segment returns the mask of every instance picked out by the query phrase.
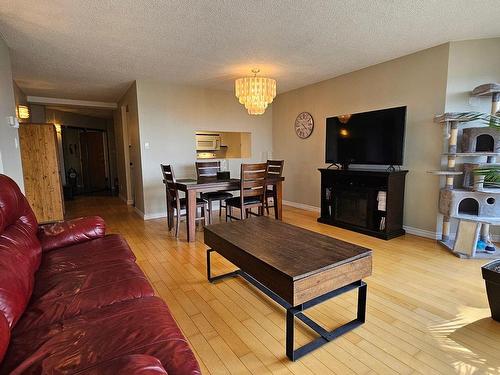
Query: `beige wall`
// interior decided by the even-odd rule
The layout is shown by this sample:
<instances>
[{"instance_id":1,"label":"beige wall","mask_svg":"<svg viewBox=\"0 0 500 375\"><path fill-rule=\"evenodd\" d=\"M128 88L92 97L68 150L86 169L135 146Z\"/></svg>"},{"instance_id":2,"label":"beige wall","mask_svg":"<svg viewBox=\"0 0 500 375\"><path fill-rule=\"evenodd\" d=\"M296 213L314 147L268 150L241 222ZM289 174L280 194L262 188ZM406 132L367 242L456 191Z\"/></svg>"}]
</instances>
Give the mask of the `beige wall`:
<instances>
[{"instance_id":1,"label":"beige wall","mask_svg":"<svg viewBox=\"0 0 500 375\"><path fill-rule=\"evenodd\" d=\"M232 92L166 84L148 81L137 81L141 152L144 199L144 213L146 218L166 215L165 191L161 176L160 163L172 164L177 177L194 177L196 156L195 145L195 132L201 130L230 131L243 131L252 133L252 157L247 159L229 159L229 165L232 176L238 176L241 162L251 162L265 160L271 156L272 144L272 108L268 108L263 116L249 116ZM151 149L145 149L144 145L148 141Z\"/></svg>"},{"instance_id":2,"label":"beige wall","mask_svg":"<svg viewBox=\"0 0 500 375\"><path fill-rule=\"evenodd\" d=\"M14 81L13 83L14 97L16 109L17 109L18 105L24 105L28 106L27 98L25 94L24 93ZM19 119L20 124L21 123L25 123L30 122L30 119Z\"/></svg>"},{"instance_id":3,"label":"beige wall","mask_svg":"<svg viewBox=\"0 0 500 375\"><path fill-rule=\"evenodd\" d=\"M62 111L46 108L45 111L45 122L69 126L92 129L107 130L107 120L103 118L100 118L84 115L77 113Z\"/></svg>"},{"instance_id":4,"label":"beige wall","mask_svg":"<svg viewBox=\"0 0 500 375\"><path fill-rule=\"evenodd\" d=\"M472 89L477 86L486 83L500 82L500 38L463 41L450 43L448 76L446 100L446 112L459 111L478 111L490 113L491 103L491 96L471 99L470 94Z\"/></svg>"},{"instance_id":5,"label":"beige wall","mask_svg":"<svg viewBox=\"0 0 500 375\"><path fill-rule=\"evenodd\" d=\"M0 38L0 173L4 173L12 178L17 182L21 189L24 189L22 169L18 138L18 130L8 126L6 116L16 116L15 107L15 102L11 66L9 51L7 46L4 41Z\"/></svg>"},{"instance_id":6,"label":"beige wall","mask_svg":"<svg viewBox=\"0 0 500 375\"><path fill-rule=\"evenodd\" d=\"M406 183L404 224L408 227L415 228L423 234L430 234L436 231L439 181L426 171L439 168L442 149L442 129L433 120L434 115L442 113L445 107L448 58L449 45L445 44L328 80L279 95L273 105L273 157L285 160L284 200L317 207L320 203L320 176L317 168L326 166L324 160L325 148L325 118L342 114L359 112L404 105L408 106L404 160L404 168L409 170ZM300 140L294 133L294 122L297 115L304 111L310 112L315 120L315 130L307 140Z\"/></svg>"}]
</instances>

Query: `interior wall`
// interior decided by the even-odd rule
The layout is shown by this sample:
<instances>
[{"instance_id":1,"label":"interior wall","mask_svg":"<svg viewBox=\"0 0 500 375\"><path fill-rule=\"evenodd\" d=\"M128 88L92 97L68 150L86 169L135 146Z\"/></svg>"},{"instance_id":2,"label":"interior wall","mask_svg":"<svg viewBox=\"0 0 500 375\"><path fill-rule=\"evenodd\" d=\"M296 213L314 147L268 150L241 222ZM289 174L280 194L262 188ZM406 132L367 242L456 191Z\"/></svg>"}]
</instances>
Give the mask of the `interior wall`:
<instances>
[{"instance_id":1,"label":"interior wall","mask_svg":"<svg viewBox=\"0 0 500 375\"><path fill-rule=\"evenodd\" d=\"M195 137L196 131L243 131L252 133L252 157L247 159L230 159L228 162L232 177L238 177L241 162L256 162L265 160L272 155L272 105L267 109L265 114L260 116L250 116L235 97L233 92L167 84L149 81L137 81L137 90L140 131L140 147L142 158L142 169L144 200L143 212L146 218L162 216L166 215L165 192L160 170L160 163L172 164L177 178L196 176L195 167L196 156ZM144 147L147 141L149 148Z\"/></svg>"},{"instance_id":2,"label":"interior wall","mask_svg":"<svg viewBox=\"0 0 500 375\"><path fill-rule=\"evenodd\" d=\"M431 234L436 231L439 184L435 176L428 174L428 170L439 169L442 150L442 129L432 121L434 116L444 111L446 98L446 86L449 45L445 44L406 56L282 94L278 96L273 104L273 157L285 160L284 173L286 180L284 184L284 200L315 207L320 206L320 176L317 169L325 166L325 128L326 118L342 114L361 112L404 105L408 106L403 169L409 169L406 182L404 224L420 234ZM311 136L304 140L298 138L294 131L294 122L297 115L304 111L311 112L315 122L315 128Z\"/></svg>"},{"instance_id":3,"label":"interior wall","mask_svg":"<svg viewBox=\"0 0 500 375\"><path fill-rule=\"evenodd\" d=\"M22 91L16 83L17 82L13 82L14 98L15 102L15 106L16 110L19 105L23 105L28 106L27 98L23 91ZM26 123L30 122L30 119L18 119L20 123Z\"/></svg>"},{"instance_id":4,"label":"interior wall","mask_svg":"<svg viewBox=\"0 0 500 375\"><path fill-rule=\"evenodd\" d=\"M491 96L470 99L470 94L473 88L484 83L493 83L500 82L500 38L492 38L490 39L471 40L465 41L451 42L449 52L449 61L447 85L446 100L446 112L461 111L478 111L490 113L491 105Z\"/></svg>"},{"instance_id":5,"label":"interior wall","mask_svg":"<svg viewBox=\"0 0 500 375\"><path fill-rule=\"evenodd\" d=\"M76 113L62 111L46 108L45 111L45 121L51 123L84 128L92 129L107 130L107 119L84 115Z\"/></svg>"},{"instance_id":6,"label":"interior wall","mask_svg":"<svg viewBox=\"0 0 500 375\"><path fill-rule=\"evenodd\" d=\"M30 104L30 119L29 119L31 123L44 123L46 122L46 118L45 107L44 105Z\"/></svg>"},{"instance_id":7,"label":"interior wall","mask_svg":"<svg viewBox=\"0 0 500 375\"><path fill-rule=\"evenodd\" d=\"M4 41L0 37L0 173L3 173L15 180L22 190L24 190L24 185L18 134L18 130L9 126L6 120L8 116L16 116L13 84L10 57L8 48Z\"/></svg>"}]
</instances>

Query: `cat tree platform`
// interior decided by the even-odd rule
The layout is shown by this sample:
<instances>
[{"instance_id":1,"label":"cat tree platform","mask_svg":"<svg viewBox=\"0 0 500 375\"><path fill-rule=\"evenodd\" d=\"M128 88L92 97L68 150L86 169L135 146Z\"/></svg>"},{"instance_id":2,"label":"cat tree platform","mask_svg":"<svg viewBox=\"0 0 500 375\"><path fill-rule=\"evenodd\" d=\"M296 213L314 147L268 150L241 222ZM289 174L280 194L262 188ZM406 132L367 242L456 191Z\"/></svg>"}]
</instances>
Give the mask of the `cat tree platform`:
<instances>
[{"instance_id":1,"label":"cat tree platform","mask_svg":"<svg viewBox=\"0 0 500 375\"><path fill-rule=\"evenodd\" d=\"M459 218L460 215L470 215L470 219L480 217L484 219L496 219L500 221L500 191L496 192L474 191L463 189L445 189L440 190L439 211L446 216Z\"/></svg>"},{"instance_id":2,"label":"cat tree platform","mask_svg":"<svg viewBox=\"0 0 500 375\"><path fill-rule=\"evenodd\" d=\"M472 91L472 95L475 96L488 96L494 94L500 93L500 84L496 83L488 83L475 87Z\"/></svg>"}]
</instances>

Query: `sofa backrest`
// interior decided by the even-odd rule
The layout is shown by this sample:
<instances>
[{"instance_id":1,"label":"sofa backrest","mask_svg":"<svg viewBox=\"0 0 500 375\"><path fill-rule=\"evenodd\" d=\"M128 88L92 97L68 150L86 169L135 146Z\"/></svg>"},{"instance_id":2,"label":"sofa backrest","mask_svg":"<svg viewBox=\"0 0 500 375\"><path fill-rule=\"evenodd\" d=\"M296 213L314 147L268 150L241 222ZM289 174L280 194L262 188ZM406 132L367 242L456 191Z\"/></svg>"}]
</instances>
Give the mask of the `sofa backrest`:
<instances>
[{"instance_id":1,"label":"sofa backrest","mask_svg":"<svg viewBox=\"0 0 500 375\"><path fill-rule=\"evenodd\" d=\"M15 182L7 176L0 174L0 314L4 315L0 319L0 341L8 340L10 332L24 311L33 291L34 275L40 265L41 257L41 247L37 237L38 224L35 216L28 202ZM6 342L0 342L0 361L3 356L2 349L6 351Z\"/></svg>"}]
</instances>

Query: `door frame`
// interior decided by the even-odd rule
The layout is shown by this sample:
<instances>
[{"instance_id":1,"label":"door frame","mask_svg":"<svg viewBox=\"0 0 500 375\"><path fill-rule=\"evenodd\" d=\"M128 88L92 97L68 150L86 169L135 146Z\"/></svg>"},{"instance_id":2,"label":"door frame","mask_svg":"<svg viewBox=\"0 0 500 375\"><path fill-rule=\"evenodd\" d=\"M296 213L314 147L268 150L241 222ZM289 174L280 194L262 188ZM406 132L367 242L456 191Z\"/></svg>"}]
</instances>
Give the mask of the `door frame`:
<instances>
[{"instance_id":1,"label":"door frame","mask_svg":"<svg viewBox=\"0 0 500 375\"><path fill-rule=\"evenodd\" d=\"M120 108L120 114L122 127L122 131L123 137L122 136L123 145L125 168L125 176L126 180L127 194L126 200L127 205L135 206L135 193L133 190L134 186L132 179L133 178L131 168L130 148L130 144L128 128L128 116L127 105L121 105Z\"/></svg>"}]
</instances>

